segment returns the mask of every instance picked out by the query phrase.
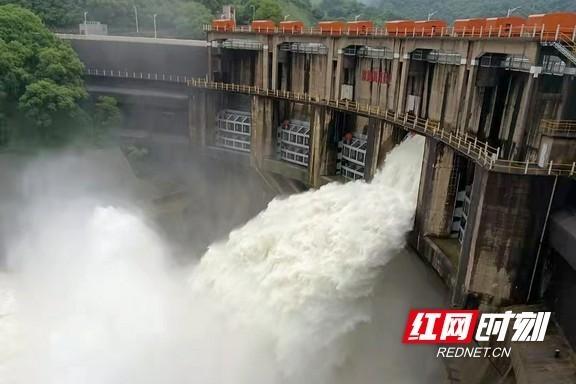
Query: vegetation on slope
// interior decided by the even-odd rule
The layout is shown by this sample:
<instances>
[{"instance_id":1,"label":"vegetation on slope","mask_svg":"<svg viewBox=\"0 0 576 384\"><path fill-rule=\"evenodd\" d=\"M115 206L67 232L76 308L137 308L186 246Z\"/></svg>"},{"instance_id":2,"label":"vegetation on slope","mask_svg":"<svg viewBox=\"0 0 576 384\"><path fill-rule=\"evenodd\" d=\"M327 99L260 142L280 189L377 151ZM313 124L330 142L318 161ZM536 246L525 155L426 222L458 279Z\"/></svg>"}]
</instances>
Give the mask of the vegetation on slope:
<instances>
[{"instance_id":1,"label":"vegetation on slope","mask_svg":"<svg viewBox=\"0 0 576 384\"><path fill-rule=\"evenodd\" d=\"M79 126L89 127L90 115L82 108L87 96L82 79L84 67L71 47L54 36L44 25L38 17L28 10L12 5L0 6L0 145L6 145L16 141L32 141L42 144L54 144L63 143L76 134ZM101 110L103 106L95 106L96 110Z\"/></svg>"},{"instance_id":2,"label":"vegetation on slope","mask_svg":"<svg viewBox=\"0 0 576 384\"><path fill-rule=\"evenodd\" d=\"M222 5L232 3L237 7L238 23L247 23L254 18L268 18L278 21L287 16L291 19L302 20L310 26L319 20L340 19L350 20L357 16L362 19L369 19L381 24L384 20L401 18L424 19L430 12L435 12L434 17L451 21L456 18L480 16L494 16L505 15L509 8L521 6L514 14L525 15L534 13L564 10L576 10L576 2L572 0L480 0L473 2L465 0L367 0L363 2L359 0L155 0L60 0L56 1L36 0L0 0L0 4L15 3L32 10L40 16L48 27L74 29L84 20L84 12L88 13L88 19L108 24L111 33L134 34L136 30L135 7L138 14L140 34L150 35L153 30L153 15L157 14L157 25L161 36L174 36L194 38L202 38L202 25L219 16L222 10Z\"/></svg>"},{"instance_id":3,"label":"vegetation on slope","mask_svg":"<svg viewBox=\"0 0 576 384\"><path fill-rule=\"evenodd\" d=\"M508 10L518 7L513 14L526 17L531 14L558 11L576 11L576 2L572 0L480 0L476 1L460 0L367 0L374 6L384 11L388 11L396 13L404 18L417 19L425 19L429 13L436 12L434 17L450 21L458 18L506 16Z\"/></svg>"}]
</instances>

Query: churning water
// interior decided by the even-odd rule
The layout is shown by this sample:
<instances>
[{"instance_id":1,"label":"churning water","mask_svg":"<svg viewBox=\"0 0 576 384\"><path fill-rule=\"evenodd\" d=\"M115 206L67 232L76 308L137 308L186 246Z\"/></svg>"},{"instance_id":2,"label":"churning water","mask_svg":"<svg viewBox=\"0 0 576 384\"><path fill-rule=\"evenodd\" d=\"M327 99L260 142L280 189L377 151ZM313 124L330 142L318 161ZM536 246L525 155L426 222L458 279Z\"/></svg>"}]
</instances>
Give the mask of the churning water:
<instances>
[{"instance_id":1,"label":"churning water","mask_svg":"<svg viewBox=\"0 0 576 384\"><path fill-rule=\"evenodd\" d=\"M9 279L0 277L0 382L24 384L106 384L151 383L245 384L325 384L334 382L338 366L346 363L350 338L356 328L371 319L371 295L383 266L403 248L407 231L411 228L416 201L424 141L420 136L406 141L388 155L385 166L370 183L329 184L317 190L272 201L266 209L242 227L231 232L227 240L212 245L196 266L185 271L171 265L169 250L146 222L137 215L120 208L100 206L83 198L72 203L55 201L36 211L22 224L25 230L10 249L9 260L13 272Z\"/></svg>"}]
</instances>

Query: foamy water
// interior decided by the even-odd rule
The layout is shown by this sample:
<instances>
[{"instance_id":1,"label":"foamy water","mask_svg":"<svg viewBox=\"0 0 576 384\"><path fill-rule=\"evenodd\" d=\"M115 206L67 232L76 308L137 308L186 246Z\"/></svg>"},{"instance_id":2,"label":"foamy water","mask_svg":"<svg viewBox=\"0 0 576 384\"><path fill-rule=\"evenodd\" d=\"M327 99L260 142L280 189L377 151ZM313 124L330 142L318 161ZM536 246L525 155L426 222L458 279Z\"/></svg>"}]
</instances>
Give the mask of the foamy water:
<instances>
[{"instance_id":1,"label":"foamy water","mask_svg":"<svg viewBox=\"0 0 576 384\"><path fill-rule=\"evenodd\" d=\"M0 312L0 357L0 383L53 384L197 383L201 384L330 383L334 370L347 357L347 338L359 324L370 320L370 296L380 270L403 246L406 232L412 227L423 149L423 138L414 137L388 155L385 167L370 183L359 182L327 185L318 190L271 202L267 209L241 228L232 232L226 241L212 245L197 267L188 273L171 269L169 251L145 221L132 213L118 208L94 206L86 203L57 205L30 221L25 233L11 248L10 259L15 272L8 287L0 285Z\"/></svg>"}]
</instances>

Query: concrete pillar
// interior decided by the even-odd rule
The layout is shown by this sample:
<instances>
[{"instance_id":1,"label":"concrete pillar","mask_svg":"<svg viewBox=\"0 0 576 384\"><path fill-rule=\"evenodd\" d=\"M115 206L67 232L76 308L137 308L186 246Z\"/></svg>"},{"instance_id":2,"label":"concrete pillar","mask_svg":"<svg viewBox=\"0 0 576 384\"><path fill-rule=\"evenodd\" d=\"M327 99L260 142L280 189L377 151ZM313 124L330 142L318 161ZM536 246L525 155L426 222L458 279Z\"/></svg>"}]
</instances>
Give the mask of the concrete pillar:
<instances>
[{"instance_id":1,"label":"concrete pillar","mask_svg":"<svg viewBox=\"0 0 576 384\"><path fill-rule=\"evenodd\" d=\"M380 122L381 127L380 140L378 154L377 168L381 168L384 163L387 155L396 145L401 137L403 137L399 131L402 129L396 127L392 124L382 121Z\"/></svg>"},{"instance_id":2,"label":"concrete pillar","mask_svg":"<svg viewBox=\"0 0 576 384\"><path fill-rule=\"evenodd\" d=\"M325 44L326 44L328 48L327 59L327 64L325 82L325 88L324 99L332 99L332 83L333 69L334 47L334 39L330 38L326 38Z\"/></svg>"},{"instance_id":3,"label":"concrete pillar","mask_svg":"<svg viewBox=\"0 0 576 384\"><path fill-rule=\"evenodd\" d=\"M269 52L268 45L263 45L262 56L262 62L261 60L262 69L261 73L262 73L261 87L265 89L269 89L270 86L269 81Z\"/></svg>"},{"instance_id":4,"label":"concrete pillar","mask_svg":"<svg viewBox=\"0 0 576 384\"><path fill-rule=\"evenodd\" d=\"M368 121L367 144L366 159L364 176L367 181L371 180L377 171L378 165L379 154L381 137L382 133L382 122L378 120L373 119L369 119Z\"/></svg>"},{"instance_id":5,"label":"concrete pillar","mask_svg":"<svg viewBox=\"0 0 576 384\"><path fill-rule=\"evenodd\" d=\"M398 96L397 105L398 106L397 111L401 114L405 109L405 100L407 81L409 69L410 62L409 55L405 54L402 61L402 66L401 73Z\"/></svg>"},{"instance_id":6,"label":"concrete pillar","mask_svg":"<svg viewBox=\"0 0 576 384\"><path fill-rule=\"evenodd\" d=\"M462 113L460 115L460 123L458 126L460 131L467 131L468 127L468 122L473 98L473 94L475 86L478 69L477 62L474 60L472 60L469 70L468 79L466 86L466 95L464 100Z\"/></svg>"},{"instance_id":7,"label":"concrete pillar","mask_svg":"<svg viewBox=\"0 0 576 384\"><path fill-rule=\"evenodd\" d=\"M214 81L214 80L213 71L214 73L213 66L213 56L212 49L213 49L210 41L207 42L208 46L208 81Z\"/></svg>"},{"instance_id":8,"label":"concrete pillar","mask_svg":"<svg viewBox=\"0 0 576 384\"><path fill-rule=\"evenodd\" d=\"M421 177L419 194L415 222L415 231L421 236L434 236L443 237L450 236L453 213L454 202L456 190L454 183L455 179L453 176L454 168L454 159L455 153L451 148L442 143L427 137L425 149Z\"/></svg>"},{"instance_id":9,"label":"concrete pillar","mask_svg":"<svg viewBox=\"0 0 576 384\"><path fill-rule=\"evenodd\" d=\"M311 187L315 188L322 185L321 180L322 173L326 166L326 162L328 155L328 126L330 115L325 107L313 107L311 115L310 129L310 150L308 172L308 183Z\"/></svg>"},{"instance_id":10,"label":"concrete pillar","mask_svg":"<svg viewBox=\"0 0 576 384\"><path fill-rule=\"evenodd\" d=\"M273 104L272 100L263 97L253 96L251 106L251 165L261 169L265 158L272 156L274 151L273 144L273 128L272 124L273 110Z\"/></svg>"},{"instance_id":11,"label":"concrete pillar","mask_svg":"<svg viewBox=\"0 0 576 384\"><path fill-rule=\"evenodd\" d=\"M190 141L192 144L200 147L206 146L207 117L207 110L206 93L202 91L194 91L190 93L188 100L188 129Z\"/></svg>"},{"instance_id":12,"label":"concrete pillar","mask_svg":"<svg viewBox=\"0 0 576 384\"><path fill-rule=\"evenodd\" d=\"M444 87L439 87L437 94L435 84L439 83L439 77L443 77L443 73L439 73L438 66L434 66L426 65L421 97L421 108L417 109L419 117L426 118L430 115L432 119L439 121L440 119L443 101L443 95ZM433 76L433 83L431 86L434 91L432 98L434 102L428 101L429 82L430 76ZM431 106L437 105L436 110L432 110Z\"/></svg>"},{"instance_id":13,"label":"concrete pillar","mask_svg":"<svg viewBox=\"0 0 576 384\"><path fill-rule=\"evenodd\" d=\"M335 89L334 93L335 95L335 99L340 99L341 85L342 80L341 79L342 74L343 58L343 51L342 49L338 49L337 56L337 62L335 78Z\"/></svg>"},{"instance_id":14,"label":"concrete pillar","mask_svg":"<svg viewBox=\"0 0 576 384\"><path fill-rule=\"evenodd\" d=\"M534 266L537 246L546 216L548 204L551 197L553 179L544 177L502 174L488 171L476 165L471 197L470 211L466 227L453 297L453 304L463 305L468 295L476 296L486 308L525 302Z\"/></svg>"},{"instance_id":15,"label":"concrete pillar","mask_svg":"<svg viewBox=\"0 0 576 384\"><path fill-rule=\"evenodd\" d=\"M393 110L393 111L397 110L397 101L398 97L397 92L399 86L400 78L399 67L400 69L399 60L399 53L394 52L394 58L392 61L392 66L390 82L390 88L388 93L387 108L389 110Z\"/></svg>"},{"instance_id":16,"label":"concrete pillar","mask_svg":"<svg viewBox=\"0 0 576 384\"><path fill-rule=\"evenodd\" d=\"M529 109L532 99L535 77L528 73L528 78L522 94L522 96L518 113L518 117L516 125L514 129L512 148L510 156L510 159L517 160L523 160L519 158L524 146L524 142L526 131L527 120L530 113Z\"/></svg>"},{"instance_id":17,"label":"concrete pillar","mask_svg":"<svg viewBox=\"0 0 576 384\"><path fill-rule=\"evenodd\" d=\"M271 89L275 90L278 89L278 83L277 85L278 79L278 44L274 43L273 47L272 48L272 74L271 85Z\"/></svg>"},{"instance_id":18,"label":"concrete pillar","mask_svg":"<svg viewBox=\"0 0 576 384\"><path fill-rule=\"evenodd\" d=\"M462 109L464 105L463 98L462 98L464 87L466 75L466 60L462 59L463 61L459 67L458 70L456 89L455 95L454 95L456 103L456 115L453 121L451 118L449 121L451 125L455 125L458 132L461 128L459 123L461 116ZM451 94L450 91L446 93Z\"/></svg>"}]
</instances>

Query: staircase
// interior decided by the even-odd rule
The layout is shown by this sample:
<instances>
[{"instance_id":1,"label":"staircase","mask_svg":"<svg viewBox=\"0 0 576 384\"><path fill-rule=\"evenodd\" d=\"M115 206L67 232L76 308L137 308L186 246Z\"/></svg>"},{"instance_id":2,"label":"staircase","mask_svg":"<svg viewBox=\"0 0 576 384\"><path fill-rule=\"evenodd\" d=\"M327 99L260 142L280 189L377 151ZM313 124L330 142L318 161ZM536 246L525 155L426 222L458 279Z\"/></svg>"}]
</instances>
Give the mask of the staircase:
<instances>
[{"instance_id":1,"label":"staircase","mask_svg":"<svg viewBox=\"0 0 576 384\"><path fill-rule=\"evenodd\" d=\"M576 43L570 38L564 34L560 34L559 39L551 44L563 55L567 58L576 66Z\"/></svg>"}]
</instances>

